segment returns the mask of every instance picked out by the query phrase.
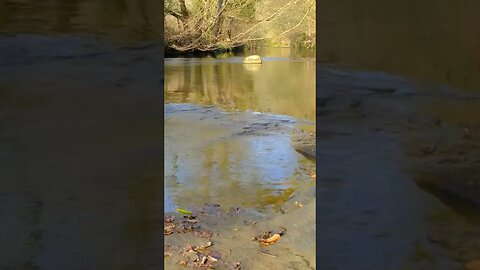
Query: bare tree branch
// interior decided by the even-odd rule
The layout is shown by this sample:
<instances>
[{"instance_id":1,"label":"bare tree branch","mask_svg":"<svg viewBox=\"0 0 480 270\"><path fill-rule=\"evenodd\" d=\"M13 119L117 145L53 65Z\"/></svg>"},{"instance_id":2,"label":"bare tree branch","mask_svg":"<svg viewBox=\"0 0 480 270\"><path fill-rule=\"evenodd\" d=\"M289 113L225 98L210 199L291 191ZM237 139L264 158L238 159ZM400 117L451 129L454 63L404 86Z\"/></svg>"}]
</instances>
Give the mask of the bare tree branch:
<instances>
[{"instance_id":1,"label":"bare tree branch","mask_svg":"<svg viewBox=\"0 0 480 270\"><path fill-rule=\"evenodd\" d=\"M194 5L191 11L186 10L185 0L178 0L177 10L180 9L181 14L166 6L166 13L182 21L182 29L171 23L165 23L165 39L167 46L182 51L193 50L208 51L223 48L230 48L244 45L250 42L272 39L277 39L284 36L292 39L292 31L304 24L308 34L302 34L308 39L305 44L315 44L310 40L314 40L315 24L312 26L311 22L315 16L315 1L309 0L302 2L298 0L290 0L276 9L267 9L267 16L259 20L255 20L257 0L192 0ZM290 24L293 19L295 24L287 29L281 29ZM167 0L170 6L176 6L173 2ZM296 17L287 17L293 12ZM275 34L269 29L277 29ZM271 1L275 4L279 2ZM272 33L267 35L267 31Z\"/></svg>"}]
</instances>

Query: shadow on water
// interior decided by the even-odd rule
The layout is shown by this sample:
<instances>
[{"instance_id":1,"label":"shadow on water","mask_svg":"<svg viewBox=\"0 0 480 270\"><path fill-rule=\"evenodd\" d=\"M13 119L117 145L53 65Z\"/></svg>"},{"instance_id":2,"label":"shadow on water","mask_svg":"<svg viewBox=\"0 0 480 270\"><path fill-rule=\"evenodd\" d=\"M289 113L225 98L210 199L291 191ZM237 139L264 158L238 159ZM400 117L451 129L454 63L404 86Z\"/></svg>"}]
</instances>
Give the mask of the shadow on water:
<instances>
[{"instance_id":1,"label":"shadow on water","mask_svg":"<svg viewBox=\"0 0 480 270\"><path fill-rule=\"evenodd\" d=\"M155 40L159 38L163 25L163 2L152 0L65 0L58 1L54 0L37 1L33 0L21 1L15 0L0 1L0 34L70 34L93 34L98 36L124 40Z\"/></svg>"}]
</instances>

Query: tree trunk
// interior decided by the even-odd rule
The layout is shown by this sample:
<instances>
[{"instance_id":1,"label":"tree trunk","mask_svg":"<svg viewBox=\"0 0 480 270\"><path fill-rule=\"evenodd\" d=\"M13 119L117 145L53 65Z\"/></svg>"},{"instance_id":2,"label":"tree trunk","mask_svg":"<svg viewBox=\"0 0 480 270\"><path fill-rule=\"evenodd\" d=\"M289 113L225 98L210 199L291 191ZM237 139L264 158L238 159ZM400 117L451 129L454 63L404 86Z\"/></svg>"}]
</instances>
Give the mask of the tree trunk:
<instances>
[{"instance_id":1,"label":"tree trunk","mask_svg":"<svg viewBox=\"0 0 480 270\"><path fill-rule=\"evenodd\" d=\"M185 0L178 0L178 1L180 5L181 11L181 15L185 18L189 16L188 9L187 11Z\"/></svg>"},{"instance_id":2,"label":"tree trunk","mask_svg":"<svg viewBox=\"0 0 480 270\"><path fill-rule=\"evenodd\" d=\"M218 39L219 37L221 26L223 19L223 15L222 17L223 10L224 0L217 0L217 16L213 30L213 35Z\"/></svg>"}]
</instances>

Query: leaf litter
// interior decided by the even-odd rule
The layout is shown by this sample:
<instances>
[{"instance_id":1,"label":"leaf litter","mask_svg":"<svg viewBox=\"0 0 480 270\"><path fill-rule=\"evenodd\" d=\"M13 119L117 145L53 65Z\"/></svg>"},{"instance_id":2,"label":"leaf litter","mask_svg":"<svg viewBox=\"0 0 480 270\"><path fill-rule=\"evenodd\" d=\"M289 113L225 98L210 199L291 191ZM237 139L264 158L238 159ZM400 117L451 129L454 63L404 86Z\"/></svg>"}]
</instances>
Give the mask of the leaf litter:
<instances>
[{"instance_id":1,"label":"leaf litter","mask_svg":"<svg viewBox=\"0 0 480 270\"><path fill-rule=\"evenodd\" d=\"M165 245L165 257L173 257L175 254L176 262L179 266L191 268L222 269L233 269L231 270L241 269L240 262L229 262L222 259L222 254L213 248L213 243L211 239L214 235L218 235L209 230L202 229L202 223L197 216L212 216L217 216L223 212L220 209L220 205L212 204L208 205L206 204L203 209L181 217L167 216L164 219L164 235L170 235L176 233L189 233L194 234L191 236L210 239L205 245L188 245L183 248L175 248L171 245ZM279 231L268 231L264 232L260 235L251 238L260 244L260 250L257 250L260 254L274 258L279 257L270 253L263 248L277 243L281 238L285 236L287 229L281 226ZM227 216L238 215L241 211L241 207L232 207L225 213ZM246 226L255 226L256 221L244 220L241 222Z\"/></svg>"}]
</instances>

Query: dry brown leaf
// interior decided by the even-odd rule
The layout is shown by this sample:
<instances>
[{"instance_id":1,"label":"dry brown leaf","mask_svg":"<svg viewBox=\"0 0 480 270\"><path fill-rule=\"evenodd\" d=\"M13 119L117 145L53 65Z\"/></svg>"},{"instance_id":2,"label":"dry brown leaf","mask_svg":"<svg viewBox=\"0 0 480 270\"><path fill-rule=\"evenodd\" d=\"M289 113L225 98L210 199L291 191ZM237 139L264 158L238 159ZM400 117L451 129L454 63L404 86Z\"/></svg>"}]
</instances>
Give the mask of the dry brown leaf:
<instances>
[{"instance_id":1,"label":"dry brown leaf","mask_svg":"<svg viewBox=\"0 0 480 270\"><path fill-rule=\"evenodd\" d=\"M268 245L270 245L276 242L281 238L280 234L277 234L277 233L272 236L266 239L261 239L259 240L261 244Z\"/></svg>"},{"instance_id":2,"label":"dry brown leaf","mask_svg":"<svg viewBox=\"0 0 480 270\"><path fill-rule=\"evenodd\" d=\"M164 235L169 235L173 233L176 226L175 224L170 224L165 226L164 227Z\"/></svg>"}]
</instances>

